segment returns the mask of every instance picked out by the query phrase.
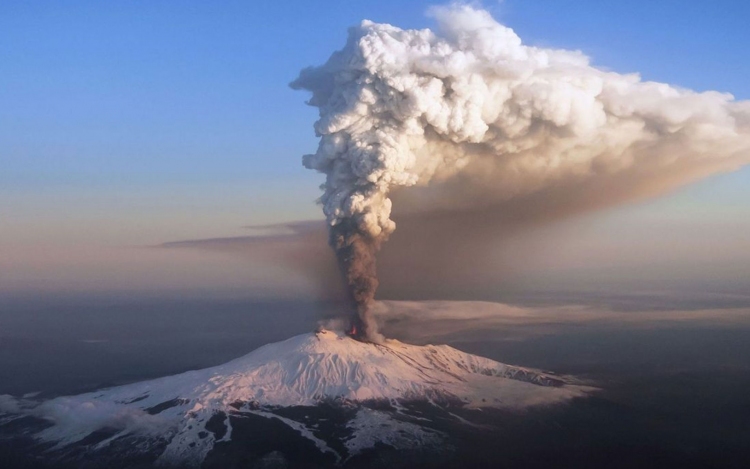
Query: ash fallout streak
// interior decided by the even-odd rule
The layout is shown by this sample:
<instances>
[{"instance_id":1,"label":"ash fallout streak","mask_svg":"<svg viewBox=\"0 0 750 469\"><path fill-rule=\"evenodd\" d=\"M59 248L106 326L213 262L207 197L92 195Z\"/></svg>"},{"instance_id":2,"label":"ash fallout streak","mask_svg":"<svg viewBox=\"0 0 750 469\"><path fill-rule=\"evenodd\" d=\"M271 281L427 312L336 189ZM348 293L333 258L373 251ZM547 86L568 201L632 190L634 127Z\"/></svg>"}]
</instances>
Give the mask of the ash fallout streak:
<instances>
[{"instance_id":1,"label":"ash fallout streak","mask_svg":"<svg viewBox=\"0 0 750 469\"><path fill-rule=\"evenodd\" d=\"M478 211L500 214L510 202L521 211L549 198L571 201L548 218L559 218L594 207L599 209L659 194L715 173L735 170L750 161L750 102L733 100L732 95L710 91L700 93L660 83L644 81L636 74L623 74L597 69L582 52L525 46L513 30L496 22L488 12L462 4L429 9L437 24L436 30L407 30L366 21L350 29L346 45L321 66L304 69L290 86L313 93L309 103L320 110L315 130L320 139L316 153L303 156L304 165L327 175L320 201L329 226L329 238L347 282L352 300L353 326L358 337L376 342L383 340L368 312L377 288L376 253L396 228L391 211L402 216L433 212L461 214Z\"/></svg>"}]
</instances>

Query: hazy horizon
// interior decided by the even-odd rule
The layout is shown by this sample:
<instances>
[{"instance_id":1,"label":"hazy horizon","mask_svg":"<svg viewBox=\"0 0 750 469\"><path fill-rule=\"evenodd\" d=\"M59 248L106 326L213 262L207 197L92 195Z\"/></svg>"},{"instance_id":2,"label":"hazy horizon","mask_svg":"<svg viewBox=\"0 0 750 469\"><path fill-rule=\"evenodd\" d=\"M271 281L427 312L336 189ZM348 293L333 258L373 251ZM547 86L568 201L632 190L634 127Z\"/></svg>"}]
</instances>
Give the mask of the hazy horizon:
<instances>
[{"instance_id":1,"label":"hazy horizon","mask_svg":"<svg viewBox=\"0 0 750 469\"><path fill-rule=\"evenodd\" d=\"M365 18L410 27L429 27L433 21L422 14L430 3L399 4L356 2L325 16L302 3L282 14L280 5L196 5L178 12L161 5L106 8L82 1L66 8L49 3L44 9L6 5L1 36L17 47L0 49L3 65L0 119L0 160L5 168L0 178L0 208L4 221L0 236L0 294L190 291L200 290L217 294L244 290L259 297L319 297L321 293L315 262L331 266L323 245L307 247L321 258L276 262L233 243L241 255L214 250L215 239L254 235L245 227L322 219L316 203L322 177L302 167L299 157L315 148L314 109L304 105L305 95L287 88L301 67L324 62L327 53L343 45L346 28ZM510 234L501 233L487 265L442 263L455 277L454 296L471 300L478 271L484 273L479 290L668 290L742 293L750 279L750 169L710 177L666 195ZM595 65L618 72L638 72L645 78L695 89L731 92L738 101L750 98L742 67L748 67L742 46L747 33L735 16L685 5L676 10L640 2L613 11L584 4L548 4L508 1L487 8L531 45L575 48L592 57ZM405 226L382 251L382 269L398 277L391 282L385 275L379 297L409 299L409 278L398 262L411 239L426 235L400 218L396 207L396 221ZM440 281L430 276L437 267L412 252L413 280ZM666 18L683 26L700 24L700 36L681 27L666 34L660 25ZM191 249L165 250L157 246L192 239ZM430 298L429 288L415 287L413 298ZM288 249L282 239L273 245L281 254ZM153 28L166 20L182 27ZM208 34L221 24L220 35ZM445 281L434 290L445 292Z\"/></svg>"}]
</instances>

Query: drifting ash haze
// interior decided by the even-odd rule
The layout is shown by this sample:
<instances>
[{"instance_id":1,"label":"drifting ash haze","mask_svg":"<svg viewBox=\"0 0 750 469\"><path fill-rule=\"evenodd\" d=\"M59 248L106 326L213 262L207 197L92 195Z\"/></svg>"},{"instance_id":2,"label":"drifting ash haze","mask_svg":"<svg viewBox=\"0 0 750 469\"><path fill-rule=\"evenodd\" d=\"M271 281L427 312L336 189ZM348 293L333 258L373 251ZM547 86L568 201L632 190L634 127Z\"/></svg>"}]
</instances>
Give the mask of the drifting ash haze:
<instances>
[{"instance_id":1,"label":"drifting ash haze","mask_svg":"<svg viewBox=\"0 0 750 469\"><path fill-rule=\"evenodd\" d=\"M303 156L304 166L327 174L321 201L329 227L329 240L338 257L359 315L355 322L368 328L363 332L371 340L382 340L367 313L378 285L374 255L395 229L391 211L405 218L433 212L442 214L444 226L465 222L466 212L481 212L486 225L492 226L492 217L511 210L522 218L542 217L551 219L655 195L714 173L733 170L750 161L750 102L734 102L732 95L715 92L695 92L660 83L642 81L637 74L620 74L595 68L581 52L526 46L512 30L496 22L487 12L463 4L430 9L438 29L408 30L368 21L350 29L347 44L322 66L305 69L291 87L313 92L309 104L319 108L320 118L314 126L320 141L317 153ZM451 213L463 215L451 222Z\"/></svg>"},{"instance_id":2,"label":"drifting ash haze","mask_svg":"<svg viewBox=\"0 0 750 469\"><path fill-rule=\"evenodd\" d=\"M451 420L460 425L469 423L453 412L479 408L518 409L565 401L584 394L592 388L570 384L570 378L555 377L533 370L501 364L492 360L464 353L448 346L412 346L390 339L379 345L355 340L342 333L323 330L261 347L250 354L220 366L71 397L61 397L41 403L0 396L0 437L5 426L19 433L34 432L33 416L48 423L36 427L34 454L44 450L49 458L71 463L84 458L95 467L105 467L108 460L117 461L117 467L136 455L163 465L199 466L215 447L227 446L236 437L240 445L251 446L253 439L236 435L244 425L259 425L256 419L278 421L326 457L328 463L341 464L378 444L400 449L436 446L448 436L434 426L442 420ZM415 402L428 403L435 415L410 407ZM320 405L328 406L321 414L314 409ZM266 446L260 454L270 451Z\"/></svg>"}]
</instances>

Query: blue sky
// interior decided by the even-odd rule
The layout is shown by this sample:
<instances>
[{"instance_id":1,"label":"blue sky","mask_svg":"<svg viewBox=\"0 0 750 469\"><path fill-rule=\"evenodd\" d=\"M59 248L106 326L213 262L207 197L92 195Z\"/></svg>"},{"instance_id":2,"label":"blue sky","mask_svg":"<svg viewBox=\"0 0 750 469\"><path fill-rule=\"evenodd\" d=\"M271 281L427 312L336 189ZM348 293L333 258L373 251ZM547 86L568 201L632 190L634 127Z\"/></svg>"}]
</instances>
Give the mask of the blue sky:
<instances>
[{"instance_id":1,"label":"blue sky","mask_svg":"<svg viewBox=\"0 0 750 469\"><path fill-rule=\"evenodd\" d=\"M306 96L286 87L303 66L320 63L344 41L347 27L365 18L411 27L428 27L431 21L422 14L430 2L368 1L261 1L181 2L145 1L123 2L3 2L0 8L0 153L0 186L31 190L62 186L157 185L168 183L247 182L259 178L311 178L299 164L299 155L316 147L311 125L316 113L302 104ZM639 71L644 77L700 90L713 89L732 92L739 99L750 99L749 31L744 20L750 15L748 2L631 1L627 2L525 0L486 4L500 20L513 27L528 43L584 50L597 64L619 71Z\"/></svg>"},{"instance_id":2,"label":"blue sky","mask_svg":"<svg viewBox=\"0 0 750 469\"><path fill-rule=\"evenodd\" d=\"M303 104L307 96L287 87L302 67L321 63L344 43L347 28L366 18L407 28L431 26L424 12L432 2L414 1L152 1L105 2L71 1L0 2L0 214L8 221L0 235L0 248L49 244L145 244L184 238L238 235L244 225L319 216L314 202L322 177L302 168L299 158L317 147L312 125L317 113ZM658 1L508 0L483 3L499 20L515 29L527 44L583 50L596 64L620 72L640 72L644 78L696 89L727 91L742 99L750 99L749 2L724 0L714 2ZM696 216L731 220L750 213L750 168L734 174L715 177L667 198L640 206L640 218Z\"/></svg>"}]
</instances>

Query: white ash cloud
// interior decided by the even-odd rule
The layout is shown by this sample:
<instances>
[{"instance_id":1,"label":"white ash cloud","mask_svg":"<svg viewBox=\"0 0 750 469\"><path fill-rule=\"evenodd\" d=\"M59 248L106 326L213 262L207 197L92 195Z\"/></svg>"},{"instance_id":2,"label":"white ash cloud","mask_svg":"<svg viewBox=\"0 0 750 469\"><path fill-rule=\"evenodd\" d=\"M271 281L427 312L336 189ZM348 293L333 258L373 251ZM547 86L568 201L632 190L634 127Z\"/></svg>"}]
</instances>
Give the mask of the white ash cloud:
<instances>
[{"instance_id":1,"label":"white ash cloud","mask_svg":"<svg viewBox=\"0 0 750 469\"><path fill-rule=\"evenodd\" d=\"M429 9L429 14L437 21L437 30L407 30L366 21L350 29L346 47L334 53L324 65L303 70L291 87L313 92L309 104L321 110L314 129L321 138L317 152L303 157L304 166L327 174L321 201L331 233L330 241L338 255L364 323L378 283L375 268L375 253L394 230L392 192L403 206L397 213L488 210L516 200L532 199L534 204L552 205L548 198L566 199L565 213L586 207L600 208L659 193L715 173L734 170L750 161L750 102L736 102L730 94L709 91L700 93L660 83L644 81L636 74L621 74L596 68L582 52L526 46L513 30L495 21L487 11L460 4Z\"/></svg>"}]
</instances>

